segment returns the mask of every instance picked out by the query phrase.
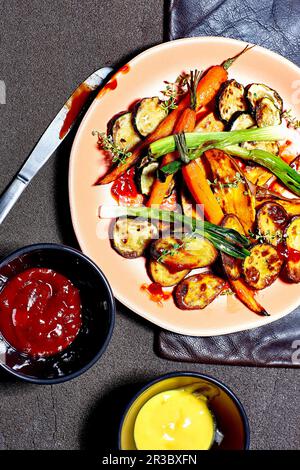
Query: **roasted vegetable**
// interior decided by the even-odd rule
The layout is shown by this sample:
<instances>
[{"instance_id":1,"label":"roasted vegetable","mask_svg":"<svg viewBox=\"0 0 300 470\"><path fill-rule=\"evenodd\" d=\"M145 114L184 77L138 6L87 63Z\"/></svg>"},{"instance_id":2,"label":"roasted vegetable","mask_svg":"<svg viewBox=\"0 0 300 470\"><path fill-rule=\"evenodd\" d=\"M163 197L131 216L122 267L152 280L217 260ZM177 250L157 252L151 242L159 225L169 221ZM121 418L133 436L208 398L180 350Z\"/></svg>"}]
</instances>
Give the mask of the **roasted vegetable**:
<instances>
[{"instance_id":1,"label":"roasted vegetable","mask_svg":"<svg viewBox=\"0 0 300 470\"><path fill-rule=\"evenodd\" d=\"M252 164L250 165L246 165L246 166L243 170L245 176L248 181L255 185L262 186L266 184L273 176L273 175L270 171L263 167L259 165Z\"/></svg>"},{"instance_id":2,"label":"roasted vegetable","mask_svg":"<svg viewBox=\"0 0 300 470\"><path fill-rule=\"evenodd\" d=\"M185 269L192 269L211 265L217 259L217 251L209 241L198 235L189 236L188 234L182 238L176 238L176 234L172 236L165 237L154 241L151 245L150 253L153 258L165 265L172 271L179 271Z\"/></svg>"},{"instance_id":3,"label":"roasted vegetable","mask_svg":"<svg viewBox=\"0 0 300 470\"><path fill-rule=\"evenodd\" d=\"M166 116L166 112L161 105L161 103L158 97L153 97L149 98L145 98L138 102L135 108L133 116L134 127L140 135L142 137L146 137L155 130L160 123Z\"/></svg>"},{"instance_id":4,"label":"roasted vegetable","mask_svg":"<svg viewBox=\"0 0 300 470\"><path fill-rule=\"evenodd\" d=\"M207 151L205 155L210 165L213 177L213 187L214 193L222 209L225 214L235 214L241 222L246 234L247 233L253 230L253 226L255 219L255 203L248 184L243 175L239 167L234 160L222 151L215 150Z\"/></svg>"},{"instance_id":5,"label":"roasted vegetable","mask_svg":"<svg viewBox=\"0 0 300 470\"><path fill-rule=\"evenodd\" d=\"M180 282L189 272L189 270L185 270L174 272L169 270L166 265L152 259L149 262L148 267L149 273L153 281L159 284L164 287L174 286Z\"/></svg>"},{"instance_id":6,"label":"roasted vegetable","mask_svg":"<svg viewBox=\"0 0 300 470\"><path fill-rule=\"evenodd\" d=\"M246 88L246 97L248 100L253 111L254 112L257 105L259 101L266 97L272 100L276 107L277 107L281 113L283 108L283 103L282 99L276 91L266 85L257 83L250 84Z\"/></svg>"},{"instance_id":7,"label":"roasted vegetable","mask_svg":"<svg viewBox=\"0 0 300 470\"><path fill-rule=\"evenodd\" d=\"M136 258L142 256L150 242L153 238L157 238L158 234L158 230L155 225L145 220L128 218L124 217L115 221L112 232L112 243L115 250L121 255L126 258Z\"/></svg>"},{"instance_id":8,"label":"roasted vegetable","mask_svg":"<svg viewBox=\"0 0 300 470\"><path fill-rule=\"evenodd\" d=\"M191 196L187 188L184 184L181 184L180 193L180 199L183 212L183 214L189 217L201 219L203 219L203 215L202 211L197 208L197 206L195 202Z\"/></svg>"},{"instance_id":9,"label":"roasted vegetable","mask_svg":"<svg viewBox=\"0 0 300 470\"><path fill-rule=\"evenodd\" d=\"M228 130L232 131L237 130L241 130L250 128L256 125L256 123L253 117L249 113L245 112L241 112L239 113L234 115L232 119L230 121L228 125Z\"/></svg>"},{"instance_id":10,"label":"roasted vegetable","mask_svg":"<svg viewBox=\"0 0 300 470\"><path fill-rule=\"evenodd\" d=\"M262 244L258 244L253 246L250 251L251 254L244 260L243 269L246 281L250 286L256 289L264 289L273 283L277 278L280 272L282 265L282 261L277 252L276 248L269 244L264 243Z\"/></svg>"},{"instance_id":11,"label":"roasted vegetable","mask_svg":"<svg viewBox=\"0 0 300 470\"><path fill-rule=\"evenodd\" d=\"M202 119L198 122L195 128L195 132L219 132L224 131L224 124L221 120L217 118L214 112L211 112L208 114Z\"/></svg>"},{"instance_id":12,"label":"roasted vegetable","mask_svg":"<svg viewBox=\"0 0 300 470\"><path fill-rule=\"evenodd\" d=\"M235 280L240 278L242 273L242 267L241 260L232 257L224 253L221 253L222 261L224 270L226 274L229 279ZM239 234L245 235L244 230L239 220L236 216L232 214L227 214L224 218L222 222L223 227L236 230Z\"/></svg>"},{"instance_id":13,"label":"roasted vegetable","mask_svg":"<svg viewBox=\"0 0 300 470\"><path fill-rule=\"evenodd\" d=\"M136 179L137 185L142 195L149 195L153 184L157 176L157 172L159 165L158 161L154 161L150 160L152 161L147 161L143 162L137 169L136 174Z\"/></svg>"},{"instance_id":14,"label":"roasted vegetable","mask_svg":"<svg viewBox=\"0 0 300 470\"><path fill-rule=\"evenodd\" d=\"M267 97L265 97L258 102L255 111L255 117L258 127L264 127L278 125L281 123L281 112L279 108L275 104L273 100Z\"/></svg>"},{"instance_id":15,"label":"roasted vegetable","mask_svg":"<svg viewBox=\"0 0 300 470\"><path fill-rule=\"evenodd\" d=\"M112 136L113 142L120 148L125 150L129 150L133 148L140 140L140 138L137 133L136 133L132 124L132 114L129 112L125 112L110 121L108 125L108 134Z\"/></svg>"},{"instance_id":16,"label":"roasted vegetable","mask_svg":"<svg viewBox=\"0 0 300 470\"><path fill-rule=\"evenodd\" d=\"M270 202L262 205L257 213L257 226L259 230L259 234L263 237L266 242L272 244L270 245L276 246L283 241L283 236L284 228L288 220L288 215L281 205L274 203Z\"/></svg>"},{"instance_id":17,"label":"roasted vegetable","mask_svg":"<svg viewBox=\"0 0 300 470\"><path fill-rule=\"evenodd\" d=\"M221 278L209 272L202 273L190 276L181 281L175 289L174 295L177 306L181 309L191 310L202 309L211 303L222 291L226 287L226 282Z\"/></svg>"},{"instance_id":18,"label":"roasted vegetable","mask_svg":"<svg viewBox=\"0 0 300 470\"><path fill-rule=\"evenodd\" d=\"M286 229L285 236L286 244L288 251L288 259L286 265L286 270L289 280L296 283L300 282L300 217L298 216L293 218L289 224Z\"/></svg>"},{"instance_id":19,"label":"roasted vegetable","mask_svg":"<svg viewBox=\"0 0 300 470\"><path fill-rule=\"evenodd\" d=\"M247 106L246 101L244 95L244 87L239 83L233 79L226 82L223 86L218 98L218 108L221 119L227 122L237 113L246 110Z\"/></svg>"},{"instance_id":20,"label":"roasted vegetable","mask_svg":"<svg viewBox=\"0 0 300 470\"><path fill-rule=\"evenodd\" d=\"M228 278L230 286L232 290L236 295L239 300L251 310L256 313L263 316L267 316L268 314L264 308L259 304L255 298L254 292L244 281L241 277L242 270L242 266L241 261L234 258L223 253L221 253L223 267L226 274ZM244 235L244 231L242 226L240 222L237 217L231 214L225 216L222 222L222 226L226 228L232 229L232 228L239 232L242 235Z\"/></svg>"},{"instance_id":21,"label":"roasted vegetable","mask_svg":"<svg viewBox=\"0 0 300 470\"><path fill-rule=\"evenodd\" d=\"M279 148L277 142L271 142L265 141L259 142L255 141L252 141L248 142L244 142L240 145L244 148L248 150L252 150L259 149L269 152L275 155L278 155Z\"/></svg>"}]
</instances>

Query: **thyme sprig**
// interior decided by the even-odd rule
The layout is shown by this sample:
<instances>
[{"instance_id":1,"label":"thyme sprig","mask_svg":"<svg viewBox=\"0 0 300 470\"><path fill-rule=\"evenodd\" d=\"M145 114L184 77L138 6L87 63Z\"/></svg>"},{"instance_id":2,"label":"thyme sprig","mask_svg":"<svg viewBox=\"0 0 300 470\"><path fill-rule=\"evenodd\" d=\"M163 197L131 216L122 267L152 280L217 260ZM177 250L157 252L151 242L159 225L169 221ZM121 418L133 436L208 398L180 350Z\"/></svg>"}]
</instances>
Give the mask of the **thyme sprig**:
<instances>
[{"instance_id":1,"label":"thyme sprig","mask_svg":"<svg viewBox=\"0 0 300 470\"><path fill-rule=\"evenodd\" d=\"M267 230L263 235L259 229L258 228L256 232L248 231L250 237L254 239L259 243L264 243L266 240L271 241L276 241L276 243L279 243L285 240L286 236L281 230L276 230L278 231L271 232L271 230Z\"/></svg>"},{"instance_id":2,"label":"thyme sprig","mask_svg":"<svg viewBox=\"0 0 300 470\"><path fill-rule=\"evenodd\" d=\"M163 98L161 101L160 105L166 113L173 109L177 108L179 99L186 91L187 86L189 78L189 75L184 72L178 76L175 82L164 81L165 85L165 89L161 91Z\"/></svg>"},{"instance_id":3,"label":"thyme sprig","mask_svg":"<svg viewBox=\"0 0 300 470\"><path fill-rule=\"evenodd\" d=\"M109 152L112 156L112 161L113 163L117 163L119 165L125 163L128 158L132 155L132 153L123 149L114 143L112 138L111 136L107 136L104 132L93 131L91 135L99 137L98 138L98 145L100 149Z\"/></svg>"},{"instance_id":4,"label":"thyme sprig","mask_svg":"<svg viewBox=\"0 0 300 470\"><path fill-rule=\"evenodd\" d=\"M287 109L289 110L284 111L282 115L283 118L285 118L289 125L297 129L298 128L300 128L300 120L299 120L292 114L292 110L291 109Z\"/></svg>"},{"instance_id":5,"label":"thyme sprig","mask_svg":"<svg viewBox=\"0 0 300 470\"><path fill-rule=\"evenodd\" d=\"M224 188L238 188L239 184L241 183L245 183L245 181L242 175L238 172L236 172L236 173L233 180L231 182L228 177L225 180L225 182L223 182L215 178L213 182L208 180L208 184L211 186L219 188L222 190Z\"/></svg>"}]
</instances>

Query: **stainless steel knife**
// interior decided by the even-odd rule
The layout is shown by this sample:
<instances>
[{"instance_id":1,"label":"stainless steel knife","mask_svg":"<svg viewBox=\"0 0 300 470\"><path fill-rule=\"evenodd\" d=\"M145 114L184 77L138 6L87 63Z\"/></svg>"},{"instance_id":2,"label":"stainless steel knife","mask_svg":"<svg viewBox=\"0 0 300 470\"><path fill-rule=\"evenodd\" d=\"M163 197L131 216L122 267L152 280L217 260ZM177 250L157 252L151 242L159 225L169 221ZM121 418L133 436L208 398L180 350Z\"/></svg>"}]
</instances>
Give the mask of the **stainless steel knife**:
<instances>
[{"instance_id":1,"label":"stainless steel knife","mask_svg":"<svg viewBox=\"0 0 300 470\"><path fill-rule=\"evenodd\" d=\"M69 133L78 118L89 105L96 92L103 83L106 77L112 72L112 68L105 67L98 70L88 77L74 92L54 119L46 130L17 174L10 184L0 197L0 224L2 223L24 190L33 178L60 145Z\"/></svg>"}]
</instances>

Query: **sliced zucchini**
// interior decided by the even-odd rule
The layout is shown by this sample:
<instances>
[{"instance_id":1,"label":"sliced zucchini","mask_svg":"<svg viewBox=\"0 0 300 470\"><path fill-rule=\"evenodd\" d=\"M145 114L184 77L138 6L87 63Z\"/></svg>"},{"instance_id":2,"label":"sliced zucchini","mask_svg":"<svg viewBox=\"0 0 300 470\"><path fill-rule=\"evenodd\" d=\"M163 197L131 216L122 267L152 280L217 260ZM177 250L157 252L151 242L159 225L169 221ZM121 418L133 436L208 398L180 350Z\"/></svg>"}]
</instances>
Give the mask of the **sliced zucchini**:
<instances>
[{"instance_id":1,"label":"sliced zucchini","mask_svg":"<svg viewBox=\"0 0 300 470\"><path fill-rule=\"evenodd\" d=\"M235 113L247 110L247 104L244 95L244 87L239 83L233 79L226 82L225 83L218 97L218 108L221 119L227 122L233 117Z\"/></svg>"},{"instance_id":2,"label":"sliced zucchini","mask_svg":"<svg viewBox=\"0 0 300 470\"><path fill-rule=\"evenodd\" d=\"M158 168L159 168L159 161L144 160L138 168L136 172L136 182L141 194L149 196L151 188L156 178Z\"/></svg>"},{"instance_id":3,"label":"sliced zucchini","mask_svg":"<svg viewBox=\"0 0 300 470\"><path fill-rule=\"evenodd\" d=\"M283 236L284 228L288 220L288 215L284 208L278 204L272 202L268 202L261 206L257 213L257 226L259 230L260 235L262 235L267 242L274 246L276 246L283 241Z\"/></svg>"},{"instance_id":4,"label":"sliced zucchini","mask_svg":"<svg viewBox=\"0 0 300 470\"><path fill-rule=\"evenodd\" d=\"M279 149L277 142L269 141L255 142L257 141L252 141L250 142L245 142L241 144L241 146L249 150L258 149L264 150L271 153L275 155L278 155Z\"/></svg>"},{"instance_id":5,"label":"sliced zucchini","mask_svg":"<svg viewBox=\"0 0 300 470\"><path fill-rule=\"evenodd\" d=\"M260 100L267 97L267 98L271 99L281 113L283 109L283 101L279 94L273 89L263 84L254 83L247 86L246 91L246 97L250 104L252 112L254 112L257 105Z\"/></svg>"},{"instance_id":6,"label":"sliced zucchini","mask_svg":"<svg viewBox=\"0 0 300 470\"><path fill-rule=\"evenodd\" d=\"M282 260L278 254L276 248L269 244L265 243L259 244L253 246L250 251L250 255L244 260L243 269L246 281L251 287L260 290L265 288L272 284L278 277L282 266Z\"/></svg>"},{"instance_id":7,"label":"sliced zucchini","mask_svg":"<svg viewBox=\"0 0 300 470\"><path fill-rule=\"evenodd\" d=\"M153 97L149 98L144 98L136 105L133 117L134 121L134 125L136 129L140 136L145 137L154 131L160 123L166 116L166 112L161 105L160 101L158 97Z\"/></svg>"},{"instance_id":8,"label":"sliced zucchini","mask_svg":"<svg viewBox=\"0 0 300 470\"><path fill-rule=\"evenodd\" d=\"M216 260L218 252L210 242L204 238L200 236L189 237L188 235L182 238L177 238L176 234L173 236L168 236L154 241L151 245L150 251L152 258L159 261L168 267L171 271L180 271L184 269L191 269L203 267L210 265Z\"/></svg>"},{"instance_id":9,"label":"sliced zucchini","mask_svg":"<svg viewBox=\"0 0 300 470\"><path fill-rule=\"evenodd\" d=\"M177 305L180 309L189 310L203 309L213 301L221 292L224 288L226 284L225 280L209 272L193 275L184 279L175 289L175 300Z\"/></svg>"},{"instance_id":10,"label":"sliced zucchini","mask_svg":"<svg viewBox=\"0 0 300 470\"><path fill-rule=\"evenodd\" d=\"M242 112L237 115L234 115L230 122L229 123L229 129L230 131L237 130L241 130L250 128L256 125L256 123L254 119L249 113L245 112Z\"/></svg>"},{"instance_id":11,"label":"sliced zucchini","mask_svg":"<svg viewBox=\"0 0 300 470\"><path fill-rule=\"evenodd\" d=\"M165 265L155 260L151 259L148 266L149 273L153 281L159 284L164 287L168 287L173 286L179 283L189 272L189 270L184 270L175 272L171 272Z\"/></svg>"},{"instance_id":12,"label":"sliced zucchini","mask_svg":"<svg viewBox=\"0 0 300 470\"><path fill-rule=\"evenodd\" d=\"M132 124L132 113L126 112L112 119L108 124L108 132L112 137L113 141L117 146L126 151L130 150L141 140L139 136L136 132Z\"/></svg>"},{"instance_id":13,"label":"sliced zucchini","mask_svg":"<svg viewBox=\"0 0 300 470\"><path fill-rule=\"evenodd\" d=\"M275 104L273 100L267 97L260 100L257 104L255 111L255 116L258 127L265 127L277 125L281 125L281 113L279 108Z\"/></svg>"},{"instance_id":14,"label":"sliced zucchini","mask_svg":"<svg viewBox=\"0 0 300 470\"><path fill-rule=\"evenodd\" d=\"M158 234L158 230L156 226L148 221L139 219L133 219L124 217L115 221L112 232L112 244L115 250L122 256L126 258L136 258L143 255L147 247L152 239L157 238Z\"/></svg>"},{"instance_id":15,"label":"sliced zucchini","mask_svg":"<svg viewBox=\"0 0 300 470\"><path fill-rule=\"evenodd\" d=\"M286 243L288 250L288 259L286 265L286 269L289 280L296 283L300 282L300 218L299 216L293 217L287 228L285 233L286 237Z\"/></svg>"}]
</instances>

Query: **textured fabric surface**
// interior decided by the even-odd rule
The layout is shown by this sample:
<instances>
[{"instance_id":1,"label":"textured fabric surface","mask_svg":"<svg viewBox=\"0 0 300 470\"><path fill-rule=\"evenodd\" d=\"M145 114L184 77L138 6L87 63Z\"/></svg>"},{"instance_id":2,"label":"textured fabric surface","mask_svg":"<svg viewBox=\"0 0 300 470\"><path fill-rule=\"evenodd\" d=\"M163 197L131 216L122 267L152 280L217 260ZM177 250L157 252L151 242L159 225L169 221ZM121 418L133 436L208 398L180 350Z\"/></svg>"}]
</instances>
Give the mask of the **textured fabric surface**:
<instances>
[{"instance_id":1,"label":"textured fabric surface","mask_svg":"<svg viewBox=\"0 0 300 470\"><path fill-rule=\"evenodd\" d=\"M300 37L299 33L300 15L300 2L296 0L195 0L171 0L169 15L169 39L176 39L184 37L201 36L225 36L255 43L275 51L300 65Z\"/></svg>"},{"instance_id":2,"label":"textured fabric surface","mask_svg":"<svg viewBox=\"0 0 300 470\"><path fill-rule=\"evenodd\" d=\"M170 2L169 19L169 38L174 39L192 36L226 36L261 45L280 53L300 66L300 2L293 0L284 1L276 0L251 1L227 0L174 0ZM159 335L157 343L157 353L165 358L180 361L222 364L231 364L265 366L300 367L300 361L297 355L297 338L300 338L300 307L295 312L272 324L251 330L222 336L206 338L184 336L163 331Z\"/></svg>"}]
</instances>

